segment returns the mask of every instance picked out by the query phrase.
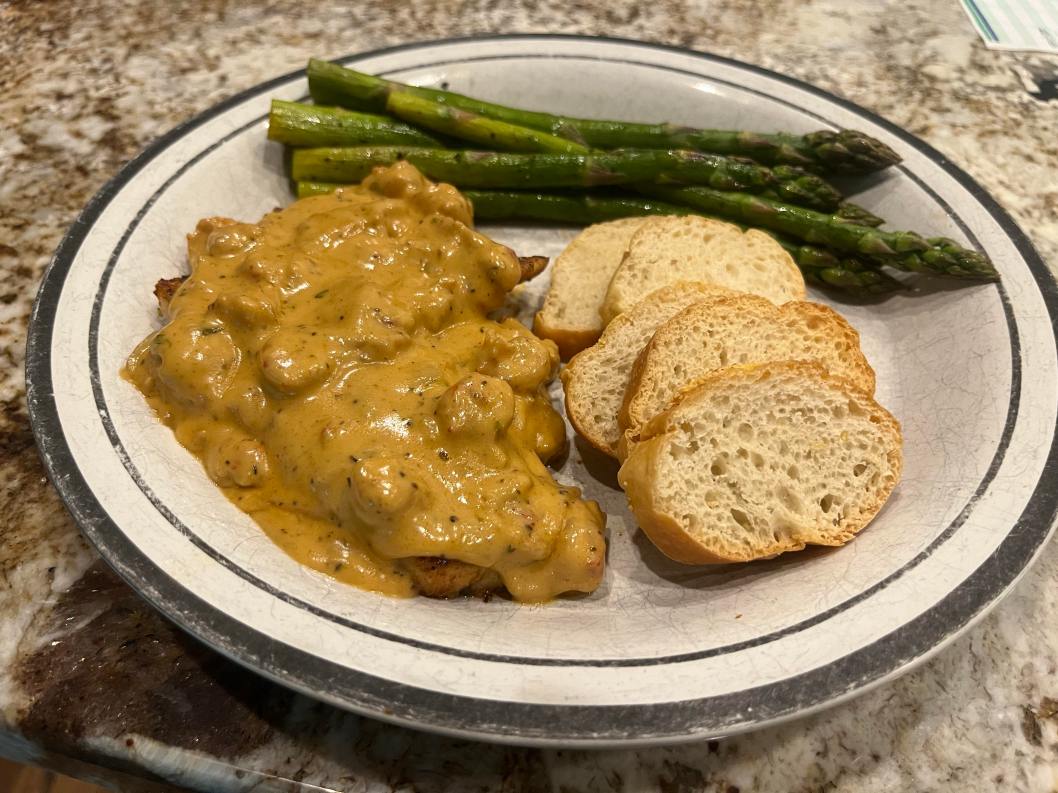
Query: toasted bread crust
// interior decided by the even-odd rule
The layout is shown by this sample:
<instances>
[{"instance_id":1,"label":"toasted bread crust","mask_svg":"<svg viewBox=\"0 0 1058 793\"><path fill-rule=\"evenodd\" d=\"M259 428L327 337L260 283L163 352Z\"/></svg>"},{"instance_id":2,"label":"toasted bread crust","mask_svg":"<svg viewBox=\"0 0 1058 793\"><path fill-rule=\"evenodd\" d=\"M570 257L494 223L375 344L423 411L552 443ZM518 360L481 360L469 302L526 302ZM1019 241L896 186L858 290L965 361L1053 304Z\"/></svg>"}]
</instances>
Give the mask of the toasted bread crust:
<instances>
[{"instance_id":1,"label":"toasted bread crust","mask_svg":"<svg viewBox=\"0 0 1058 793\"><path fill-rule=\"evenodd\" d=\"M791 281L797 284L796 293L792 296L791 300L804 301L807 296L807 288L802 271L791 256L787 255L783 260L786 270ZM767 238L769 242L775 242L775 238L771 235L758 229L750 228L745 233L745 237L762 237Z\"/></svg>"},{"instance_id":2,"label":"toasted bread crust","mask_svg":"<svg viewBox=\"0 0 1058 793\"><path fill-rule=\"evenodd\" d=\"M590 418L591 395L588 391L586 384L582 384L578 376L578 370L574 368L579 356L590 353L594 347L590 347L574 356L569 363L560 373L560 379L563 385L564 399L566 414L575 431L588 442L591 446L609 456L615 456L616 450L597 430Z\"/></svg>"},{"instance_id":3,"label":"toasted bread crust","mask_svg":"<svg viewBox=\"0 0 1058 793\"><path fill-rule=\"evenodd\" d=\"M793 301L777 306L758 296L747 294L721 294L700 301L682 311L660 327L636 359L618 418L622 436L618 449L619 459L623 459L638 439L642 427L654 414L648 395L655 389L659 379L671 369L672 362L666 359L665 345L671 341L693 335L696 322L700 321L703 313L730 316L738 312L773 319L777 322L804 320L805 325L815 322L826 328L827 337L840 341L845 351L843 363L845 372L856 386L869 395L873 395L875 388L875 373L860 350L860 334L838 313L825 305L802 301ZM692 390L709 372L688 379L680 391ZM661 411L666 409L680 397L678 392Z\"/></svg>"},{"instance_id":4,"label":"toasted bread crust","mask_svg":"<svg viewBox=\"0 0 1058 793\"><path fill-rule=\"evenodd\" d=\"M655 546L670 559L680 563L697 565L730 563L744 560L725 557L710 551L688 535L676 519L662 510L656 503L652 475L657 466L657 458L662 453L665 443L665 437L657 437L637 445L634 453L624 463L619 472L619 481L640 527Z\"/></svg>"},{"instance_id":5,"label":"toasted bread crust","mask_svg":"<svg viewBox=\"0 0 1058 793\"><path fill-rule=\"evenodd\" d=\"M801 362L781 362L751 366L738 366L717 370L702 380L696 388L684 394L680 401L645 426L639 443L631 450L618 475L621 486L625 489L631 509L644 532L660 550L675 561L688 564L709 564L752 561L803 549L807 544L841 546L871 522L888 499L899 480L902 471L901 434L899 422L853 382L832 375L820 364ZM740 379L749 384L764 378L795 375L817 379L828 386L842 391L849 399L856 400L882 434L890 438L890 447L885 457L891 473L875 498L847 511L837 527L805 526L781 541L755 548L746 555L727 553L726 549L709 546L691 536L677 518L658 503L656 478L660 460L685 413L714 386L726 380Z\"/></svg>"},{"instance_id":6,"label":"toasted bread crust","mask_svg":"<svg viewBox=\"0 0 1058 793\"><path fill-rule=\"evenodd\" d=\"M706 281L732 290L763 294L779 304L791 300L803 300L806 294L803 276L790 255L769 235L754 229L743 231L733 224L693 215L680 216L651 216L631 237L625 257L614 272L600 311L604 323L629 310L642 293L663 287L669 278ZM764 249L769 278L764 277L757 258Z\"/></svg>"},{"instance_id":7,"label":"toasted bread crust","mask_svg":"<svg viewBox=\"0 0 1058 793\"><path fill-rule=\"evenodd\" d=\"M652 293L630 311L614 320L607 328L598 343L575 355L561 373L565 397L566 413L575 430L594 447L612 457L617 455L619 440L617 413L626 388L627 371L617 373L620 379L620 395L612 405L612 417L603 422L597 422L593 415L598 407L599 395L592 390L597 378L591 376L598 368L610 365L610 348L627 331L643 320L644 313L670 301L684 301L680 308L704 297L718 293L729 294L724 288L693 282L678 282ZM616 358L626 359L629 368L634 358L625 358L629 354L633 357L653 333L656 327L655 323L645 322L643 339L638 339L634 349L614 347Z\"/></svg>"},{"instance_id":8,"label":"toasted bread crust","mask_svg":"<svg viewBox=\"0 0 1058 793\"><path fill-rule=\"evenodd\" d=\"M537 336L554 341L558 347L560 356L563 361L568 361L575 355L598 341L601 334L601 327L598 332L594 331L578 330L557 326L550 325L542 312L538 312L534 317L533 326L533 331Z\"/></svg>"},{"instance_id":9,"label":"toasted bread crust","mask_svg":"<svg viewBox=\"0 0 1058 793\"><path fill-rule=\"evenodd\" d=\"M810 301L789 304L792 310L798 311L805 315L815 315L820 321L833 324L835 328L835 333L844 338L849 348L859 349L861 340L860 334L848 321L843 315L826 305ZM849 362L855 376L843 378L850 381L868 395L873 396L876 389L876 372L863 354L858 358Z\"/></svg>"},{"instance_id":10,"label":"toasted bread crust","mask_svg":"<svg viewBox=\"0 0 1058 793\"><path fill-rule=\"evenodd\" d=\"M647 218L631 217L595 224L584 229L563 251L556 259L552 271L552 283L543 305L534 318L534 333L557 342L562 360L568 360L577 353L595 343L601 335L604 325L598 311L604 297L609 280L620 261L620 255L612 255L615 245L623 248L628 238ZM563 306L575 302L580 304L581 312L588 316L574 319L561 316Z\"/></svg>"}]
</instances>

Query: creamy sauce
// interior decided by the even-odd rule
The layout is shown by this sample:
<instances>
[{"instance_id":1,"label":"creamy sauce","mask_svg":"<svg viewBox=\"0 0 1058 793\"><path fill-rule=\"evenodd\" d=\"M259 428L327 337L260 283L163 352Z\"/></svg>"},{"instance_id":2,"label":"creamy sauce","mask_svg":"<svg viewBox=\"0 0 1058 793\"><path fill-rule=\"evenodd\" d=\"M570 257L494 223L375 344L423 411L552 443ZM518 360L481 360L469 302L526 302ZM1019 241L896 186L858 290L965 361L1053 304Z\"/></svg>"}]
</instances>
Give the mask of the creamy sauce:
<instances>
[{"instance_id":1,"label":"creamy sauce","mask_svg":"<svg viewBox=\"0 0 1058 793\"><path fill-rule=\"evenodd\" d=\"M556 484L543 463L565 449L565 428L544 392L557 370L557 350L515 321L490 319L520 278L519 262L510 250L472 230L470 206L453 187L429 183L409 164L378 170L359 187L304 199L253 224L215 218L201 221L188 241L192 273L168 302L166 326L146 338L130 356L125 372L184 446L197 456L214 482L282 548L300 562L348 583L396 596L416 593L408 562L414 557L441 557L487 568L518 601L544 601L569 590L591 592L599 584L604 560L603 517L596 503L581 500L578 490Z\"/></svg>"}]
</instances>

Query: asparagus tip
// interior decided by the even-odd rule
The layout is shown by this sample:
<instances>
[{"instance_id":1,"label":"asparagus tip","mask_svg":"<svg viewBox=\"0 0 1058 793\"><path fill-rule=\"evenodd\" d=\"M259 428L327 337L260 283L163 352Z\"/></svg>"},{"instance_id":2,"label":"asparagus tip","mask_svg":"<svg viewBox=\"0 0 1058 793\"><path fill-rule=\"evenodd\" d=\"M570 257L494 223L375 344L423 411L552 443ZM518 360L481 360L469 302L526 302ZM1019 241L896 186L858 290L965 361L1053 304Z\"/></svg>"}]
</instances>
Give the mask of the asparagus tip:
<instances>
[{"instance_id":1,"label":"asparagus tip","mask_svg":"<svg viewBox=\"0 0 1058 793\"><path fill-rule=\"evenodd\" d=\"M988 257L981 252L965 248L950 238L936 237L928 240L934 251L947 259L947 265L944 269L947 274L958 277L978 279L988 281L998 281L1000 277L998 272Z\"/></svg>"},{"instance_id":2,"label":"asparagus tip","mask_svg":"<svg viewBox=\"0 0 1058 793\"><path fill-rule=\"evenodd\" d=\"M844 129L837 131L824 130L808 134L804 137L813 150L819 161L835 172L848 173L868 173L880 170L899 163L902 159L899 154L886 144L862 132L855 130Z\"/></svg>"}]
</instances>

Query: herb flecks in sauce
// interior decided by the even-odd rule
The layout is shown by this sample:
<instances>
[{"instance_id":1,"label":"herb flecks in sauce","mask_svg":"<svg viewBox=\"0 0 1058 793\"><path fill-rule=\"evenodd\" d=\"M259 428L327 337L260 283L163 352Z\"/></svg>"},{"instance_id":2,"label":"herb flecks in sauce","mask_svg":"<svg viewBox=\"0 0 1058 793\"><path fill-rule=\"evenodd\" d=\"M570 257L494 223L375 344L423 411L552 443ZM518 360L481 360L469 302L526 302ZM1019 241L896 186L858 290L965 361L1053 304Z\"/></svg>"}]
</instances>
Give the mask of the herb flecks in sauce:
<instances>
[{"instance_id":1,"label":"herb flecks in sauce","mask_svg":"<svg viewBox=\"0 0 1058 793\"><path fill-rule=\"evenodd\" d=\"M296 560L346 582L390 594L413 595L417 570L449 566L452 580L501 581L518 601L543 601L567 591L593 591L601 578L604 556L603 517L596 504L555 483L543 463L565 447L564 425L544 392L557 367L556 349L513 320L488 319L520 278L519 260L509 250L472 230L469 203L451 186L430 184L410 165L402 163L371 175L361 186L297 202L252 224L217 218L203 220L189 237L190 276L167 302L165 328L145 339L129 357L126 373L222 490Z\"/></svg>"}]
</instances>

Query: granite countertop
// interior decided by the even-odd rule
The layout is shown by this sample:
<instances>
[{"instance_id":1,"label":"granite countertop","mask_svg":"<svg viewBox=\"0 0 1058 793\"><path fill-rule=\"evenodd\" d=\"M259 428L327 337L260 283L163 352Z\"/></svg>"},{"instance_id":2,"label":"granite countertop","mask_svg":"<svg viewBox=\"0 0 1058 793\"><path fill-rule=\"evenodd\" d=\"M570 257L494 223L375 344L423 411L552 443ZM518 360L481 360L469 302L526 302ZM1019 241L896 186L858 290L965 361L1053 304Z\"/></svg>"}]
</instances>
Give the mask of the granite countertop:
<instances>
[{"instance_id":1,"label":"granite countertop","mask_svg":"<svg viewBox=\"0 0 1058 793\"><path fill-rule=\"evenodd\" d=\"M1040 82L1058 76L1058 59L986 51L955 0L742 0L574 1L400 0L384 3L192 0L181 2L0 2L0 236L0 592L0 755L36 762L129 791L173 789L318 791L733 791L1058 790L1058 544L1053 543L1017 588L988 618L925 666L825 714L733 739L651 750L588 752L507 748L427 735L342 713L269 684L203 648L146 607L88 548L45 477L28 427L22 370L26 322L39 279L59 238L91 195L149 140L228 95L303 64L308 54L335 56L411 40L487 32L542 31L634 37L708 50L795 75L873 109L929 141L988 188L1023 226L1047 261L1058 264L1058 102L1044 102Z\"/></svg>"}]
</instances>

